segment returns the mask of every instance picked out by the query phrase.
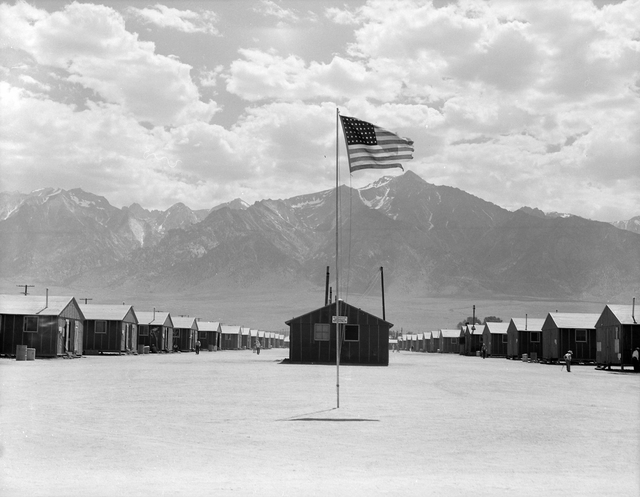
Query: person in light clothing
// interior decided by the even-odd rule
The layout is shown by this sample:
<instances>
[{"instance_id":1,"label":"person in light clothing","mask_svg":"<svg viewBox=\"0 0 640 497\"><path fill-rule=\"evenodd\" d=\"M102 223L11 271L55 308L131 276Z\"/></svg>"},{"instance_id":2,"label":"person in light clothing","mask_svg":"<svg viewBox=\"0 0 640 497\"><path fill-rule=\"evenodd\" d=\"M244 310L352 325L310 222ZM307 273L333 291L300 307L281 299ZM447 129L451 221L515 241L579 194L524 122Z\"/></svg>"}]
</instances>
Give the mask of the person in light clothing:
<instances>
[{"instance_id":1,"label":"person in light clothing","mask_svg":"<svg viewBox=\"0 0 640 497\"><path fill-rule=\"evenodd\" d=\"M572 352L570 349L564 356L567 372L571 372L571 368Z\"/></svg>"},{"instance_id":2,"label":"person in light clothing","mask_svg":"<svg viewBox=\"0 0 640 497\"><path fill-rule=\"evenodd\" d=\"M637 346L632 354L632 365L633 363L634 372L640 372L640 350Z\"/></svg>"}]
</instances>

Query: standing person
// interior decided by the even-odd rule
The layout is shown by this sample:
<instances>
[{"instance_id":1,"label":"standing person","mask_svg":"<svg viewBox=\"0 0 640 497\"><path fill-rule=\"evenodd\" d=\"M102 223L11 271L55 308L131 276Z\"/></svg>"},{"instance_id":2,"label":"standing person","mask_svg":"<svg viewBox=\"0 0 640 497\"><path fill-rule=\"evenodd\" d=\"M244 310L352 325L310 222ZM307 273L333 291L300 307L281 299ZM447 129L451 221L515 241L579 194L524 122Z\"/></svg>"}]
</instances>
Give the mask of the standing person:
<instances>
[{"instance_id":1,"label":"standing person","mask_svg":"<svg viewBox=\"0 0 640 497\"><path fill-rule=\"evenodd\" d=\"M202 343L198 340L197 339L195 346L196 355L197 353L198 355L200 350L201 344Z\"/></svg>"},{"instance_id":2,"label":"standing person","mask_svg":"<svg viewBox=\"0 0 640 497\"><path fill-rule=\"evenodd\" d=\"M633 352L632 355L632 362L634 370L635 373L640 372L640 351L639 347L636 347Z\"/></svg>"},{"instance_id":3,"label":"standing person","mask_svg":"<svg viewBox=\"0 0 640 497\"><path fill-rule=\"evenodd\" d=\"M571 372L570 366L571 367L572 352L573 351L569 350L568 351L564 356L567 372Z\"/></svg>"},{"instance_id":4,"label":"standing person","mask_svg":"<svg viewBox=\"0 0 640 497\"><path fill-rule=\"evenodd\" d=\"M261 344L260 340L258 339L256 339L256 352L258 355L260 354Z\"/></svg>"},{"instance_id":5,"label":"standing person","mask_svg":"<svg viewBox=\"0 0 640 497\"><path fill-rule=\"evenodd\" d=\"M483 359L485 359L487 354L486 344L485 346L484 342L481 349L481 354Z\"/></svg>"}]
</instances>

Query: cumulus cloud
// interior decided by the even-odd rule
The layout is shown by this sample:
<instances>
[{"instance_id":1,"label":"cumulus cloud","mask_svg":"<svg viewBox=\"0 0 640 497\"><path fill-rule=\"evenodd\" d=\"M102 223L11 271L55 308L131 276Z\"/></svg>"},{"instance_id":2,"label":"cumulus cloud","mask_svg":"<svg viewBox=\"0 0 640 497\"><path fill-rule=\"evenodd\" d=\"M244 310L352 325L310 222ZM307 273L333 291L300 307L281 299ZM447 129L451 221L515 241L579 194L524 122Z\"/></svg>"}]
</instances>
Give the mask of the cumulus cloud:
<instances>
[{"instance_id":1,"label":"cumulus cloud","mask_svg":"<svg viewBox=\"0 0 640 497\"><path fill-rule=\"evenodd\" d=\"M254 101L269 99L275 99L293 101L303 99L326 98L340 99L354 97L369 97L381 100L394 100L400 89L401 82L396 80L380 76L377 72L368 68L363 63L336 56L328 63L312 62L308 64L300 57L292 55L283 57L275 53L252 49L243 49L239 51L244 58L232 62L227 80L227 90L247 100Z\"/></svg>"},{"instance_id":2,"label":"cumulus cloud","mask_svg":"<svg viewBox=\"0 0 640 497\"><path fill-rule=\"evenodd\" d=\"M157 54L153 43L140 41L137 35L126 30L123 17L111 8L97 5L75 3L68 5L61 11L51 13L35 10L20 3L13 7L3 5L0 15L11 23L0 39L8 41L14 49L21 49L32 55L39 64L62 69L68 72L68 81L78 83L94 91L106 100L119 105L138 119L160 125L168 125L196 120L209 120L217 110L216 102L200 102L198 89L190 77L190 66L172 58Z\"/></svg>"},{"instance_id":3,"label":"cumulus cloud","mask_svg":"<svg viewBox=\"0 0 640 497\"><path fill-rule=\"evenodd\" d=\"M263 15L275 17L280 21L290 23L298 21L300 19L293 9L285 9L272 0L261 0L258 6L254 7L254 11Z\"/></svg>"},{"instance_id":4,"label":"cumulus cloud","mask_svg":"<svg viewBox=\"0 0 640 497\"><path fill-rule=\"evenodd\" d=\"M144 22L153 24L162 28L168 28L187 33L205 33L219 36L220 34L216 26L218 21L218 17L215 12L207 10L196 12L189 10L180 10L175 8L171 8L157 3L154 7L141 8L129 7L129 12L141 19Z\"/></svg>"},{"instance_id":5,"label":"cumulus cloud","mask_svg":"<svg viewBox=\"0 0 640 497\"><path fill-rule=\"evenodd\" d=\"M161 55L154 44L127 29L121 12L99 5L74 3L51 13L25 4L0 5L0 42L23 56L24 67L3 69L1 162L22 165L14 186L31 175L52 182L82 178L82 187L116 199L134 198L148 207L163 208L175 200L200 208L241 196L249 202L268 197L287 197L334 186L335 111L372 122L415 140L415 159L405 165L432 183L455 186L510 209L525 205L595 217L627 218L640 213L640 127L640 34L636 21L640 16L640 2L629 0L598 8L588 1L561 0L530 2L464 0L435 7L431 2L370 0L356 7L324 9L318 17L292 9L298 3L266 1L258 5L232 4L260 28L234 33L236 46L223 46L232 36L216 37L215 49L175 46L177 56ZM211 16L161 5L124 11L137 19L172 29L185 45L193 32L216 34L215 25L233 29L221 12ZM320 46L303 45L310 17L328 38L339 32L345 44L328 53ZM353 176L355 187L380 175L365 170ZM168 30L149 30L147 36L159 43ZM200 90L224 104L224 113L213 100L204 101ZM128 174L132 184L119 191L122 175ZM52 165L51 172L36 173L43 162Z\"/></svg>"}]
</instances>

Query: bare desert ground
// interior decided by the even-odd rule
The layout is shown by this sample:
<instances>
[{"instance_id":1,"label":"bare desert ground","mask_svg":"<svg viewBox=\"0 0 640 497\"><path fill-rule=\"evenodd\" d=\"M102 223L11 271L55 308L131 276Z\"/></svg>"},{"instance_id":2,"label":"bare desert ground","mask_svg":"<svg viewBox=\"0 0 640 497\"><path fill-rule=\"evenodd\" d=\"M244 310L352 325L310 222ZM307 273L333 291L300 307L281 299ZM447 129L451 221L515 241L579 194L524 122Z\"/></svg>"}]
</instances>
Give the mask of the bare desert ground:
<instances>
[{"instance_id":1,"label":"bare desert ground","mask_svg":"<svg viewBox=\"0 0 640 497\"><path fill-rule=\"evenodd\" d=\"M336 366L279 364L289 351L272 348L258 356L250 351L236 351L134 356L95 356L72 360L0 361L0 494L4 496L245 496L463 495L486 496L519 495L640 496L640 374L596 371L592 366L575 366L568 374L561 367L500 359L403 352L391 354L389 367L340 367L340 408L336 408Z\"/></svg>"}]
</instances>

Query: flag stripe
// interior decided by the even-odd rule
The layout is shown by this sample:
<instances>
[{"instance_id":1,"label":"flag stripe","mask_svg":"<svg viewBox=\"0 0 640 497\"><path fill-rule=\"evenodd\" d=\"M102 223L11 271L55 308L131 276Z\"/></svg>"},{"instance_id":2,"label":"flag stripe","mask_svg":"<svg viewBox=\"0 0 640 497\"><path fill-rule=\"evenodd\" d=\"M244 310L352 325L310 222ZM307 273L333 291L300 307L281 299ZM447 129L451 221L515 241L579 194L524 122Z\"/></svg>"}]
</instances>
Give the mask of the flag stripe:
<instances>
[{"instance_id":1,"label":"flag stripe","mask_svg":"<svg viewBox=\"0 0 640 497\"><path fill-rule=\"evenodd\" d=\"M369 123L345 116L340 116L347 145L347 152L351 172L362 169L369 168L380 169L398 167L402 168L400 161L411 160L414 149L412 140L403 138L389 131Z\"/></svg>"}]
</instances>

